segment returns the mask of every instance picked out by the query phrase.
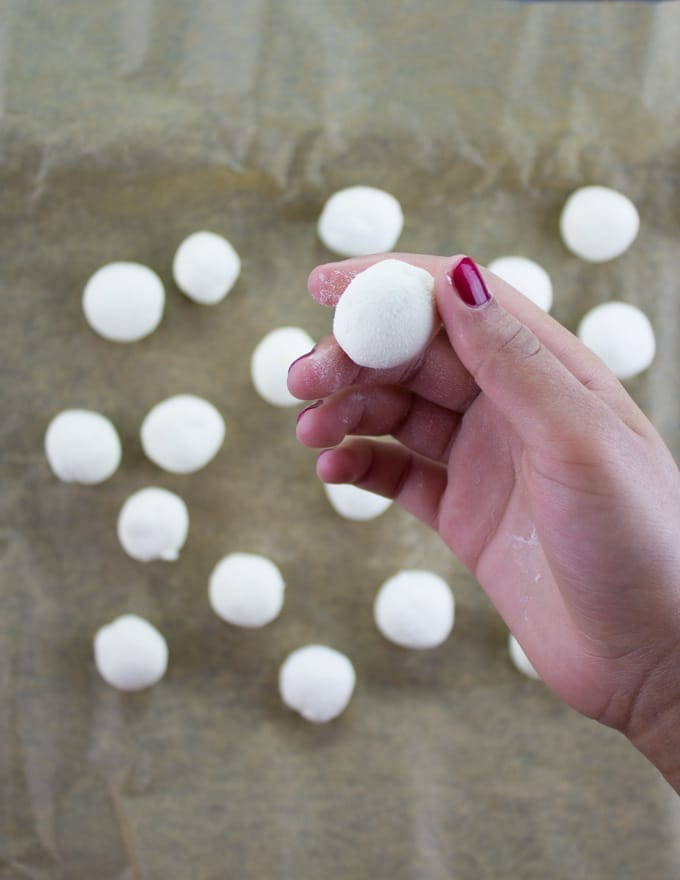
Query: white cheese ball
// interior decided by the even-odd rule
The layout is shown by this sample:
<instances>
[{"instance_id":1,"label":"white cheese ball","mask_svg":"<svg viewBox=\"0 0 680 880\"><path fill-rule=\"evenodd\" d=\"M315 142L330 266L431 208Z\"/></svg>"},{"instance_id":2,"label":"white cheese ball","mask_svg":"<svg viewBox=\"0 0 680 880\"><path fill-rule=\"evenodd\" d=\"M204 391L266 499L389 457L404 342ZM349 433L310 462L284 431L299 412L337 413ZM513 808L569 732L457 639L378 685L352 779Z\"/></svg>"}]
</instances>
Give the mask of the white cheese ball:
<instances>
[{"instance_id":1,"label":"white cheese ball","mask_svg":"<svg viewBox=\"0 0 680 880\"><path fill-rule=\"evenodd\" d=\"M330 504L339 515L347 519L357 521L367 521L378 517L390 507L392 500L351 484L323 484L326 495Z\"/></svg>"},{"instance_id":2,"label":"white cheese ball","mask_svg":"<svg viewBox=\"0 0 680 880\"><path fill-rule=\"evenodd\" d=\"M386 259L375 264L355 276L340 297L334 313L333 333L339 345L356 364L377 369L391 368L407 362L423 352L435 330L436 314L434 299L434 278L425 270L396 259Z\"/></svg>"},{"instance_id":3,"label":"white cheese ball","mask_svg":"<svg viewBox=\"0 0 680 880\"><path fill-rule=\"evenodd\" d=\"M509 633L508 642L508 648L510 657L513 664L518 670L526 676L539 681L540 677L527 657L524 651L515 637Z\"/></svg>"},{"instance_id":4,"label":"white cheese ball","mask_svg":"<svg viewBox=\"0 0 680 880\"><path fill-rule=\"evenodd\" d=\"M220 618L234 625L251 628L262 627L274 620L280 613L284 600L285 582L279 569L271 560L264 556L256 554L237 552L225 556L215 567L210 577L209 586L209 600L214 611Z\"/></svg>"},{"instance_id":5,"label":"white cheese ball","mask_svg":"<svg viewBox=\"0 0 680 880\"><path fill-rule=\"evenodd\" d=\"M251 377L255 390L265 401L274 406L285 407L299 405L300 401L288 391L287 382L288 369L293 361L310 351L314 345L314 341L306 331L298 327L284 326L275 329L265 335L257 345L253 352L250 365Z\"/></svg>"},{"instance_id":6,"label":"white cheese ball","mask_svg":"<svg viewBox=\"0 0 680 880\"><path fill-rule=\"evenodd\" d=\"M279 690L284 703L308 721L316 723L325 723L335 718L342 713L347 706L354 690L356 678L354 668L348 657L336 650L323 645L311 644L293 651L282 664L279 674Z\"/></svg>"},{"instance_id":7,"label":"white cheese ball","mask_svg":"<svg viewBox=\"0 0 680 880\"><path fill-rule=\"evenodd\" d=\"M148 458L160 467L172 473L187 474L197 472L213 459L223 444L225 433L225 423L220 413L210 402L193 395L177 395L166 399L154 406L145 417L141 427L141 440L144 451Z\"/></svg>"},{"instance_id":8,"label":"white cheese ball","mask_svg":"<svg viewBox=\"0 0 680 880\"><path fill-rule=\"evenodd\" d=\"M550 277L544 268L534 261L522 256L510 255L500 257L492 261L488 266L489 270L512 286L544 311L549 312L553 301L553 287Z\"/></svg>"},{"instance_id":9,"label":"white cheese ball","mask_svg":"<svg viewBox=\"0 0 680 880\"><path fill-rule=\"evenodd\" d=\"M94 411L79 409L63 410L51 420L46 431L44 445L47 460L54 474L62 481L84 484L98 484L112 476L119 466L122 454L119 436L113 424L104 416Z\"/></svg>"},{"instance_id":10,"label":"white cheese ball","mask_svg":"<svg viewBox=\"0 0 680 880\"><path fill-rule=\"evenodd\" d=\"M99 629L94 638L94 655L96 667L100 675L108 684L121 691L138 691L156 684L165 674L168 662L168 648L165 638L155 627L143 618L133 614L125 614Z\"/></svg>"},{"instance_id":11,"label":"white cheese ball","mask_svg":"<svg viewBox=\"0 0 680 880\"><path fill-rule=\"evenodd\" d=\"M185 238L176 251L173 262L173 275L178 288L194 301L203 304L215 304L221 301L233 287L240 274L241 262L238 254L229 241L215 233L207 231L198 231Z\"/></svg>"},{"instance_id":12,"label":"white cheese ball","mask_svg":"<svg viewBox=\"0 0 680 880\"><path fill-rule=\"evenodd\" d=\"M176 561L186 540L189 526L189 515L185 502L176 494L162 488L154 487L147 487L131 495L125 502L118 517L117 532L120 543L127 554L136 560L145 562L153 560Z\"/></svg>"},{"instance_id":13,"label":"white cheese ball","mask_svg":"<svg viewBox=\"0 0 680 880\"><path fill-rule=\"evenodd\" d=\"M441 645L448 637L454 625L455 609L454 597L447 583L435 573L423 570L404 570L385 581L377 593L374 603L374 617L376 625L385 638L398 645L414 649L429 649Z\"/></svg>"},{"instance_id":14,"label":"white cheese ball","mask_svg":"<svg viewBox=\"0 0 680 880\"><path fill-rule=\"evenodd\" d=\"M327 248L343 256L361 256L392 251L402 231L404 219L400 204L392 194L377 188L366 186L354 186L335 192L325 204L318 221L318 235Z\"/></svg>"},{"instance_id":15,"label":"white cheese ball","mask_svg":"<svg viewBox=\"0 0 680 880\"><path fill-rule=\"evenodd\" d=\"M577 334L583 343L595 353L619 379L627 379L639 374L650 366L654 358L656 350L655 334L649 319L639 308L627 303L616 301L611 301L595 307L585 314L578 327Z\"/></svg>"},{"instance_id":16,"label":"white cheese ball","mask_svg":"<svg viewBox=\"0 0 680 880\"><path fill-rule=\"evenodd\" d=\"M94 273L85 286L82 303L86 319L92 329L107 340L118 342L133 342L148 336L157 328L162 318L165 301L165 290L162 282L156 273L146 266L132 262L113 262L102 267Z\"/></svg>"},{"instance_id":17,"label":"white cheese ball","mask_svg":"<svg viewBox=\"0 0 680 880\"><path fill-rule=\"evenodd\" d=\"M637 236L640 223L638 211L630 199L618 191L602 186L586 186L573 192L566 201L560 217L560 230L564 243L575 255L588 262L604 262L618 257L629 248Z\"/></svg>"}]
</instances>

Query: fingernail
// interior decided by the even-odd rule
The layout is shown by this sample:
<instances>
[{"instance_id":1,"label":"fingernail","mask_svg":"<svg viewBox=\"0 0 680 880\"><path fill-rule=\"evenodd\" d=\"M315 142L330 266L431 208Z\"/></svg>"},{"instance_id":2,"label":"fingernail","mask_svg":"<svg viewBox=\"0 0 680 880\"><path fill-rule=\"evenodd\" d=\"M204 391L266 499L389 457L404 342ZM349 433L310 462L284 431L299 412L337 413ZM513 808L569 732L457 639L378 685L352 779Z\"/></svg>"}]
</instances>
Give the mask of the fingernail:
<instances>
[{"instance_id":1,"label":"fingernail","mask_svg":"<svg viewBox=\"0 0 680 880\"><path fill-rule=\"evenodd\" d=\"M313 404L308 406L299 412L298 416L297 414L296 424L299 423L300 419L308 412L317 408L320 407L324 400L319 400Z\"/></svg>"},{"instance_id":2,"label":"fingernail","mask_svg":"<svg viewBox=\"0 0 680 880\"><path fill-rule=\"evenodd\" d=\"M491 300L491 295L475 263L468 257L463 257L449 274L449 279L458 295L465 305L475 308L483 305Z\"/></svg>"},{"instance_id":3,"label":"fingernail","mask_svg":"<svg viewBox=\"0 0 680 880\"><path fill-rule=\"evenodd\" d=\"M300 356L293 361L291 363L288 368L288 374L292 368L299 362L305 358L308 357L314 353L316 349L316 344L310 351Z\"/></svg>"}]
</instances>

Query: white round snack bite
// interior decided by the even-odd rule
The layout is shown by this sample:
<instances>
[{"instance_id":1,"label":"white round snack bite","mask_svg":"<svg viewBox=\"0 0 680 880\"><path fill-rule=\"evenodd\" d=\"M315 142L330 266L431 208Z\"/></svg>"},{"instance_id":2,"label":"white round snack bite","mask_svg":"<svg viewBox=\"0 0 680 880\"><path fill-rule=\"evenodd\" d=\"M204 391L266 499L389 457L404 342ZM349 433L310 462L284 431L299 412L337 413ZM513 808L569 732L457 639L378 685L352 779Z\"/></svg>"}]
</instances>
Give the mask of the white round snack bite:
<instances>
[{"instance_id":1,"label":"white round snack bite","mask_svg":"<svg viewBox=\"0 0 680 880\"><path fill-rule=\"evenodd\" d=\"M618 191L602 186L586 186L576 190L567 199L561 213L559 224L564 243L575 255L588 262L604 262L618 257L629 248L637 236L640 223L638 211L630 199Z\"/></svg>"},{"instance_id":2,"label":"white round snack bite","mask_svg":"<svg viewBox=\"0 0 680 880\"><path fill-rule=\"evenodd\" d=\"M265 401L274 406L283 407L299 405L300 401L288 391L287 382L288 369L293 361L310 351L315 342L306 331L298 327L284 326L275 329L266 334L255 347L251 359L251 378L256 391Z\"/></svg>"},{"instance_id":3,"label":"white round snack bite","mask_svg":"<svg viewBox=\"0 0 680 880\"><path fill-rule=\"evenodd\" d=\"M519 291L536 305L548 313L553 303L553 287L550 277L544 268L534 261L523 256L509 255L494 259L488 266L489 270Z\"/></svg>"},{"instance_id":4,"label":"white round snack bite","mask_svg":"<svg viewBox=\"0 0 680 880\"><path fill-rule=\"evenodd\" d=\"M352 484L322 484L329 502L335 511L341 516L347 519L357 521L366 521L376 518L386 511L392 505L392 500L379 495Z\"/></svg>"},{"instance_id":5,"label":"white round snack bite","mask_svg":"<svg viewBox=\"0 0 680 880\"><path fill-rule=\"evenodd\" d=\"M143 618L133 614L125 614L99 629L94 638L94 655L96 667L102 678L113 687L122 691L138 691L156 684L165 674L168 662L168 648L165 638L155 627Z\"/></svg>"},{"instance_id":6,"label":"white round snack bite","mask_svg":"<svg viewBox=\"0 0 680 880\"><path fill-rule=\"evenodd\" d=\"M339 651L323 645L311 644L293 651L282 664L279 674L279 690L284 703L308 721L316 723L325 723L339 716L347 706L354 690L356 678L354 668L348 657Z\"/></svg>"},{"instance_id":7,"label":"white round snack bite","mask_svg":"<svg viewBox=\"0 0 680 880\"><path fill-rule=\"evenodd\" d=\"M132 494L122 506L117 523L117 532L120 543L127 554L136 560L145 562L153 560L174 561L179 558L179 552L186 541L189 525L189 515L185 502L178 495L165 489L156 487L147 487Z\"/></svg>"},{"instance_id":8,"label":"white round snack bite","mask_svg":"<svg viewBox=\"0 0 680 880\"><path fill-rule=\"evenodd\" d=\"M133 342L148 336L157 328L162 318L165 302L165 291L162 281L155 272L145 265L133 262L113 262L103 266L93 274L85 285L82 304L86 320L93 330L106 339L117 342Z\"/></svg>"},{"instance_id":9,"label":"white round snack bite","mask_svg":"<svg viewBox=\"0 0 680 880\"><path fill-rule=\"evenodd\" d=\"M337 191L326 201L319 218L317 228L319 237L325 246L340 255L349 257L388 252L392 250L402 231L404 219L400 204L392 194L377 188L359 185Z\"/></svg>"},{"instance_id":10,"label":"white round snack bite","mask_svg":"<svg viewBox=\"0 0 680 880\"><path fill-rule=\"evenodd\" d=\"M98 484L109 478L117 469L122 458L121 444L118 433L109 419L94 411L79 409L69 409L61 412L52 419L47 428L44 441L45 454L52 471L61 481L85 484Z\"/></svg>"},{"instance_id":11,"label":"white round snack bite","mask_svg":"<svg viewBox=\"0 0 680 880\"><path fill-rule=\"evenodd\" d=\"M454 625L455 611L454 597L447 583L435 573L423 570L404 570L386 580L377 593L374 603L374 617L376 625L384 637L395 644L412 649L429 649L439 646L448 638Z\"/></svg>"},{"instance_id":12,"label":"white round snack bite","mask_svg":"<svg viewBox=\"0 0 680 880\"><path fill-rule=\"evenodd\" d=\"M225 433L225 424L221 415L213 405L200 397L185 394L170 397L155 405L146 416L141 427L141 440L144 451L148 458L160 467L172 473L183 474L194 473L206 465L217 453L223 444Z\"/></svg>"},{"instance_id":13,"label":"white round snack bite","mask_svg":"<svg viewBox=\"0 0 680 880\"><path fill-rule=\"evenodd\" d=\"M280 613L284 600L285 582L278 567L267 557L250 553L237 552L225 556L214 568L209 580L209 599L214 612L225 621L238 626L251 628L262 627L274 620Z\"/></svg>"},{"instance_id":14,"label":"white round snack bite","mask_svg":"<svg viewBox=\"0 0 680 880\"><path fill-rule=\"evenodd\" d=\"M356 364L377 369L389 368L408 362L423 351L432 337L436 320L434 297L434 278L425 270L396 259L387 259L374 264L354 277L341 296L335 309L333 324L333 333L339 345Z\"/></svg>"},{"instance_id":15,"label":"white round snack bite","mask_svg":"<svg viewBox=\"0 0 680 880\"><path fill-rule=\"evenodd\" d=\"M508 639L508 648L510 657L513 664L519 671L528 677L533 679L540 680L540 677L527 657L524 651L515 637L510 633Z\"/></svg>"},{"instance_id":16,"label":"white round snack bite","mask_svg":"<svg viewBox=\"0 0 680 880\"><path fill-rule=\"evenodd\" d=\"M595 307L586 313L578 326L577 333L582 342L596 354L619 379L631 378L648 368L654 359L656 346L654 330L647 316L638 308L630 304L618 301L610 301Z\"/></svg>"},{"instance_id":17,"label":"white round snack bite","mask_svg":"<svg viewBox=\"0 0 680 880\"><path fill-rule=\"evenodd\" d=\"M241 268L240 257L229 241L216 233L205 231L198 231L185 238L178 247L173 260L173 276L179 289L194 301L203 304L215 304L221 301L231 290L240 274Z\"/></svg>"}]
</instances>

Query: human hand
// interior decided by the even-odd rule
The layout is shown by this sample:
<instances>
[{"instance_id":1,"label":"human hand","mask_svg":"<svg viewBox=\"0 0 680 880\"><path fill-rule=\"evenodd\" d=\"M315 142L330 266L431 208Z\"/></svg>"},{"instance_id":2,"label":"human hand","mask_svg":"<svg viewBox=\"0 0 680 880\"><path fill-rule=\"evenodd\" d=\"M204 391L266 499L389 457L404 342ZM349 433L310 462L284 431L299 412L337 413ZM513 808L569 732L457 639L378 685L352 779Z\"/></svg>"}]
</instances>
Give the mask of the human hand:
<instances>
[{"instance_id":1,"label":"human hand","mask_svg":"<svg viewBox=\"0 0 680 880\"><path fill-rule=\"evenodd\" d=\"M323 402L302 411L296 435L308 447L332 447L320 453L316 471L325 482L349 482L391 498L435 530L477 578L547 685L575 709L625 733L680 792L680 475L668 448L613 374L567 330L500 279L463 257L395 255L432 273L442 329L421 357L400 367L376 372L353 364L330 335L290 367L289 388L296 397ZM386 255L327 264L312 271L308 284L312 296L325 305L334 305L353 276ZM390 433L398 444L369 439L342 440L349 435L376 438Z\"/></svg>"}]
</instances>

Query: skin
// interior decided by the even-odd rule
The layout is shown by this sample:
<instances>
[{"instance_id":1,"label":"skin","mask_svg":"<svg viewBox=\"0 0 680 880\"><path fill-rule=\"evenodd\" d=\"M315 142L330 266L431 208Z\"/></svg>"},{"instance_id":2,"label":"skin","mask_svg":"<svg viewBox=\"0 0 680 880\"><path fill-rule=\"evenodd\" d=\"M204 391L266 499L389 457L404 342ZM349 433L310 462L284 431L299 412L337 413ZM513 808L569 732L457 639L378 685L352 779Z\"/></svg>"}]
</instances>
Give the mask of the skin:
<instances>
[{"instance_id":1,"label":"skin","mask_svg":"<svg viewBox=\"0 0 680 880\"><path fill-rule=\"evenodd\" d=\"M449 274L462 257L392 254L434 275L436 304L443 325L424 353L415 361L383 372L354 365L330 335L290 367L289 388L299 399L322 401L302 412L296 434L304 445L323 449L316 464L319 477L326 482L349 482L391 498L434 530L477 578L545 683L574 709L624 733L680 792L680 473L662 439L613 374L565 328L488 270L480 270L493 298L483 306L469 307L457 295ZM324 305L334 306L352 277L385 255L317 266L308 279L311 295ZM374 438L390 434L399 442L388 444Z\"/></svg>"}]
</instances>

